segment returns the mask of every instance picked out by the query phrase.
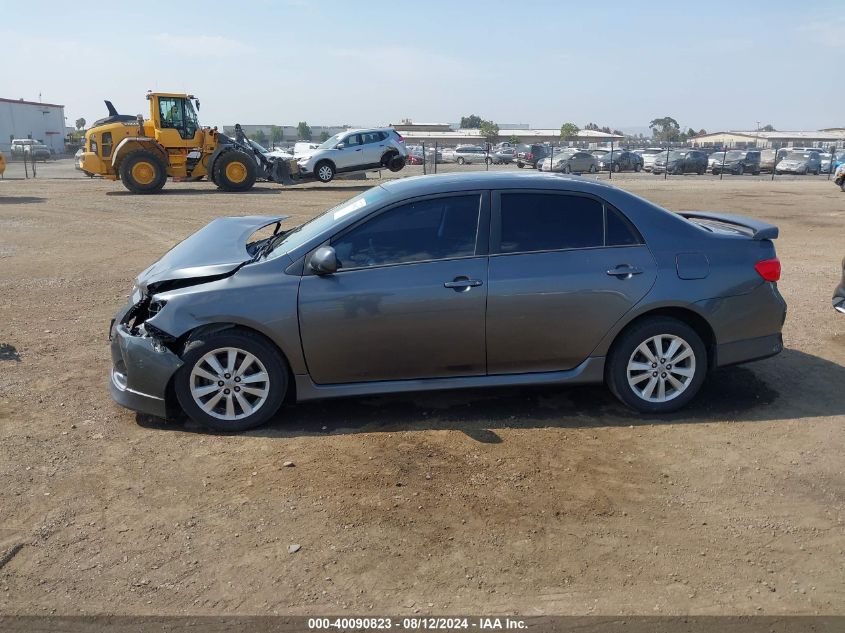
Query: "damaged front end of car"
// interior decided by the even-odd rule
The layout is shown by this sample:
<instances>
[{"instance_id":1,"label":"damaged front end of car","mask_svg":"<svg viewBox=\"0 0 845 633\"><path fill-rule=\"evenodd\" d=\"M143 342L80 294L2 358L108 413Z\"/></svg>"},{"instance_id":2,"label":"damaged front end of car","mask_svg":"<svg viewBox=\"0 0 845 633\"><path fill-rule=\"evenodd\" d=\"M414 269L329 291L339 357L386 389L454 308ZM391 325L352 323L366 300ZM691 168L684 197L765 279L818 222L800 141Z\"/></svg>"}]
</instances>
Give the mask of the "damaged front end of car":
<instances>
[{"instance_id":1,"label":"damaged front end of car","mask_svg":"<svg viewBox=\"0 0 845 633\"><path fill-rule=\"evenodd\" d=\"M286 216L247 216L235 218L219 218L179 244L138 276L127 303L116 315L110 324L109 337L111 344L112 365L110 373L110 389L113 399L122 406L160 418L171 418L173 411L168 393L172 378L183 363L180 357L189 332L168 332L152 323L168 307L168 300L160 295L229 278L245 265L253 261L258 249L267 239L247 243L248 236L271 224L277 224L274 236L278 234L279 224Z\"/></svg>"}]
</instances>

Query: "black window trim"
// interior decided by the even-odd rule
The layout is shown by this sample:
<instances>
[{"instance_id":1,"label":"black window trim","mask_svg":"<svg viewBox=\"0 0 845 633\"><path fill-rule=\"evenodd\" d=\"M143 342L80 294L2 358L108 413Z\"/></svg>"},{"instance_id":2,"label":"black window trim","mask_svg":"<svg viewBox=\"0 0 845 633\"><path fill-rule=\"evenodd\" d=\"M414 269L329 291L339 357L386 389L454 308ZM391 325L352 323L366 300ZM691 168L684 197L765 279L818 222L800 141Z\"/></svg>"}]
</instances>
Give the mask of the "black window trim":
<instances>
[{"instance_id":1,"label":"black window trim","mask_svg":"<svg viewBox=\"0 0 845 633\"><path fill-rule=\"evenodd\" d=\"M473 254L464 256L421 260L409 262L402 262L345 268L340 268L333 274L339 274L358 271L363 271L444 261L452 261L484 257L489 254L490 218L490 190L464 190L460 191L441 192L412 197L393 202L381 208L374 210L369 214L327 238L308 252L304 258L305 263L303 275L317 275L307 264L314 251L321 246L331 246L339 239L358 227L382 214L404 205L447 197L456 197L474 195L479 196L479 216L476 234L475 250Z\"/></svg>"},{"instance_id":2,"label":"black window trim","mask_svg":"<svg viewBox=\"0 0 845 633\"><path fill-rule=\"evenodd\" d=\"M646 247L645 241L642 234L625 214L615 206L598 196L587 192L561 190L533 189L502 189L491 191L489 250L489 257L500 257L529 254L572 251L583 251L600 249L619 248ZM501 195L510 193L531 194L548 194L589 198L598 202L602 205L603 223L603 244L596 246L555 249L544 249L532 251L519 251L504 253L499 251L501 238ZM608 209L615 211L632 232L638 239L637 244L615 245L607 245L607 219Z\"/></svg>"}]
</instances>

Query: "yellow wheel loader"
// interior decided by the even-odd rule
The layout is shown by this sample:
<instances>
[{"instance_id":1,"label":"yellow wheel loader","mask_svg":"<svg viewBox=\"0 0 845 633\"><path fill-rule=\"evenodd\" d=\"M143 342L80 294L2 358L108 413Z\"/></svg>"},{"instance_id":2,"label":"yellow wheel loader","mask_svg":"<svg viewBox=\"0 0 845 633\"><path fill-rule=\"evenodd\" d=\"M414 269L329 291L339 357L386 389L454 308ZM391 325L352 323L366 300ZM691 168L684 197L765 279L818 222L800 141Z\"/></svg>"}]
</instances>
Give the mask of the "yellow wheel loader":
<instances>
[{"instance_id":1,"label":"yellow wheel loader","mask_svg":"<svg viewBox=\"0 0 845 633\"><path fill-rule=\"evenodd\" d=\"M97 175L110 180L120 180L129 191L139 194L156 193L162 189L168 177L184 181L195 181L207 177L224 191L244 191L250 189L258 179L294 185L300 176L298 166L294 160L266 156L245 137L239 125L236 126L236 139L230 139L215 128L201 127L198 121L199 100L188 94L148 92L146 96L150 106L150 118L119 114L110 101L105 101L110 116L97 120L86 133L84 150L79 159L79 168L88 175Z\"/></svg>"}]
</instances>

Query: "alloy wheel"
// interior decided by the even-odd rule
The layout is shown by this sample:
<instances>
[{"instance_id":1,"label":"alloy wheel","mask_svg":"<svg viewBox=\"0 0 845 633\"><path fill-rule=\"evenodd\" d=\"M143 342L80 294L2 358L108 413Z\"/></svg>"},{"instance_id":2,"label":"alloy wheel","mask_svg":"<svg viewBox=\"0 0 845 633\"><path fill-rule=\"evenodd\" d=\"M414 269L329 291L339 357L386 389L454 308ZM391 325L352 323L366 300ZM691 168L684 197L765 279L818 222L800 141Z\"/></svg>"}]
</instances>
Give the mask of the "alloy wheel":
<instances>
[{"instance_id":1,"label":"alloy wheel","mask_svg":"<svg viewBox=\"0 0 845 633\"><path fill-rule=\"evenodd\" d=\"M695 353L687 341L677 335L664 334L654 336L642 342L630 356L626 371L628 383L632 391L640 398L649 402L667 402L681 395L687 388L693 379L696 370Z\"/></svg>"},{"instance_id":2,"label":"alloy wheel","mask_svg":"<svg viewBox=\"0 0 845 633\"><path fill-rule=\"evenodd\" d=\"M192 369L189 380L190 393L196 405L207 414L221 420L230 421L246 418L256 412L267 400L270 392L269 375L265 366L256 356L242 349L231 347L222 347L207 353L198 360Z\"/></svg>"}]
</instances>

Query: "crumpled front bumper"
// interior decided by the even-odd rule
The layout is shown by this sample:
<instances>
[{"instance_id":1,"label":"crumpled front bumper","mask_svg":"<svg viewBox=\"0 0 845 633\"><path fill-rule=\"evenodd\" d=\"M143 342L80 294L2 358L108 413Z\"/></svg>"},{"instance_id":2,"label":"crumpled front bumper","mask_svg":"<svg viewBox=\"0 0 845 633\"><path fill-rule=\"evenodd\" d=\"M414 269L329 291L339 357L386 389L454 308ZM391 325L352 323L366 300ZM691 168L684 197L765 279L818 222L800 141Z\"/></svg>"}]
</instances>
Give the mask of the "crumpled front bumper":
<instances>
[{"instance_id":1,"label":"crumpled front bumper","mask_svg":"<svg viewBox=\"0 0 845 633\"><path fill-rule=\"evenodd\" d=\"M173 375L183 363L178 356L149 336L134 336L122 322L130 306L126 306L116 315L110 330L112 365L110 372L110 389L112 397L118 404L130 409L163 418L167 417L166 393L168 384Z\"/></svg>"}]
</instances>

